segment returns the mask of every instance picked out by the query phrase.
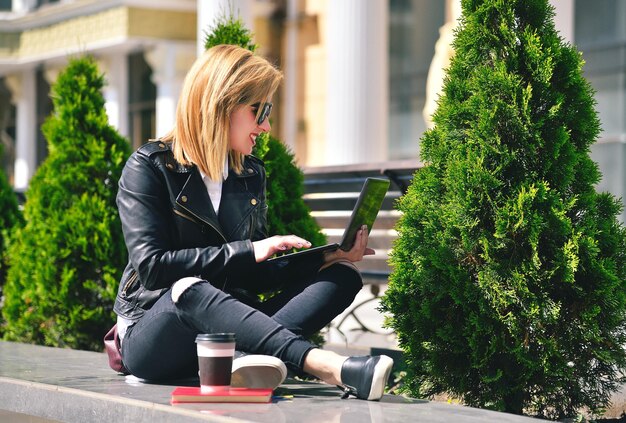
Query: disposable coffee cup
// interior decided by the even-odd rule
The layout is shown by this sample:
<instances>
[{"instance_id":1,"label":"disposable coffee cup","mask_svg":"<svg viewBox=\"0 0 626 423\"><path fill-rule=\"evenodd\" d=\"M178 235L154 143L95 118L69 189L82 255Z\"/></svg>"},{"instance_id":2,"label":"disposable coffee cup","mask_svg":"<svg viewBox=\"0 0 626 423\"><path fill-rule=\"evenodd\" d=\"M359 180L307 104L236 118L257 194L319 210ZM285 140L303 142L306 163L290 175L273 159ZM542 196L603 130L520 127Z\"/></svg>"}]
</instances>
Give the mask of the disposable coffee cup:
<instances>
[{"instance_id":1,"label":"disposable coffee cup","mask_svg":"<svg viewBox=\"0 0 626 423\"><path fill-rule=\"evenodd\" d=\"M215 333L213 334L200 334L196 336L197 350L201 391L203 393L208 393L229 388L231 381L232 363L235 350L235 333Z\"/></svg>"}]
</instances>

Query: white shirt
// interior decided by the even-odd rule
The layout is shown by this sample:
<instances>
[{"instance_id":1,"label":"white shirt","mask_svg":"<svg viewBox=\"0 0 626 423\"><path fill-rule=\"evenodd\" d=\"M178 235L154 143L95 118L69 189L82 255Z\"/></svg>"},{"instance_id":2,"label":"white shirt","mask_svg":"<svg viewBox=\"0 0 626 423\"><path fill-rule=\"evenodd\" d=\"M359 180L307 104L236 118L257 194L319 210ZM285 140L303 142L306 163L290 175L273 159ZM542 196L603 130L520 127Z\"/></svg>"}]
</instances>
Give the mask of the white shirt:
<instances>
[{"instance_id":1,"label":"white shirt","mask_svg":"<svg viewBox=\"0 0 626 423\"><path fill-rule=\"evenodd\" d=\"M228 158L225 159L223 173L223 179L219 181L213 181L201 171L199 171L208 193L214 210L217 216L220 206L223 182L228 176ZM126 332L132 321L118 316L117 321L117 326L118 336L121 342L124 337Z\"/></svg>"},{"instance_id":2,"label":"white shirt","mask_svg":"<svg viewBox=\"0 0 626 423\"><path fill-rule=\"evenodd\" d=\"M223 179L219 181L213 181L206 175L201 171L199 171L203 181L207 189L214 211L218 214L220 205L223 181L228 177L228 159L226 159L224 164L223 175Z\"/></svg>"}]
</instances>

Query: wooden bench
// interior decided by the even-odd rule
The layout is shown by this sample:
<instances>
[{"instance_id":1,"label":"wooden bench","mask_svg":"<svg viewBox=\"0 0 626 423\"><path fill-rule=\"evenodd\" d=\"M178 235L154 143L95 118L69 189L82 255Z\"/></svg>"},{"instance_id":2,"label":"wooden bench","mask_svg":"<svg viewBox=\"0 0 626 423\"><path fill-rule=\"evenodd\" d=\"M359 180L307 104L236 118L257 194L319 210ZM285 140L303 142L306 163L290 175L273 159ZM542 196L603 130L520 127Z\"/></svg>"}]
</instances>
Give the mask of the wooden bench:
<instances>
[{"instance_id":1,"label":"wooden bench","mask_svg":"<svg viewBox=\"0 0 626 423\"><path fill-rule=\"evenodd\" d=\"M349 312L334 326L340 329L348 317L355 319L363 331L376 333L377 330L369 327L360 320L356 312L361 307L372 301L376 301L379 295L381 285L387 284L391 270L388 263L389 254L393 241L396 237L395 225L401 213L395 209L395 203L400 196L405 193L415 172L423 166L418 160L403 160L351 165L315 167L304 168L305 203L311 208L312 214L328 238L328 242L339 242L365 180L369 177L388 178L391 184L378 217L370 232L369 246L377 251L375 256L365 256L363 261L357 264L363 276L364 283L372 293L372 297L352 305Z\"/></svg>"}]
</instances>

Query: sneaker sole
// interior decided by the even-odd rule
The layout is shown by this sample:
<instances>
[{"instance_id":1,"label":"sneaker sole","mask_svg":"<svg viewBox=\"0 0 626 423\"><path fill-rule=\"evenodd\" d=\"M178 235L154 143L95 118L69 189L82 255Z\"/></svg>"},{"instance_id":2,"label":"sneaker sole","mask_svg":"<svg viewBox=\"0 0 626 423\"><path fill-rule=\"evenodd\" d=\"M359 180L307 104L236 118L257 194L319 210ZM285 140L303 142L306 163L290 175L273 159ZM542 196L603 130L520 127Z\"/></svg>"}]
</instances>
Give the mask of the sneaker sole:
<instances>
[{"instance_id":1,"label":"sneaker sole","mask_svg":"<svg viewBox=\"0 0 626 423\"><path fill-rule=\"evenodd\" d=\"M246 355L233 361L233 365L231 377L231 387L242 387L256 389L275 389L286 379L287 371L285 364L279 359L273 356L257 355Z\"/></svg>"},{"instance_id":2,"label":"sneaker sole","mask_svg":"<svg viewBox=\"0 0 626 423\"><path fill-rule=\"evenodd\" d=\"M381 355L379 360L374 369L372 380L372 384L370 390L369 397L368 395L367 400L379 400L383 395L385 386L390 374L394 362L389 356Z\"/></svg>"}]
</instances>

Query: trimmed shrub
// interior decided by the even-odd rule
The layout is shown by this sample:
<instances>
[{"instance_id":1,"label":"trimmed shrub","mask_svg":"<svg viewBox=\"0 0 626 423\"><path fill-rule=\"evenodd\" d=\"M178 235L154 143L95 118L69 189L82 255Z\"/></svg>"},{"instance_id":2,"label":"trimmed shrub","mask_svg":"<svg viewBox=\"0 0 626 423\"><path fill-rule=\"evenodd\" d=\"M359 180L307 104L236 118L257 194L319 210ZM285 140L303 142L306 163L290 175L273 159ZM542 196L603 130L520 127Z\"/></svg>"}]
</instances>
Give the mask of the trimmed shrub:
<instances>
[{"instance_id":1,"label":"trimmed shrub","mask_svg":"<svg viewBox=\"0 0 626 423\"><path fill-rule=\"evenodd\" d=\"M626 362L626 229L616 220L622 205L612 196L593 189L601 176L588 151L600 132L592 90L582 74L583 61L577 50L560 39L553 25L553 11L547 0L463 0L463 16L453 44L455 51L434 118L435 127L422 136L421 156L428 166L416 173L413 182L397 207L404 213L397 226L399 235L392 252L393 273L381 309L391 314L389 324L397 333L408 363L407 390L416 397L447 393L473 406L558 419L575 416L582 408L599 413L622 383Z\"/></svg>"},{"instance_id":2,"label":"trimmed shrub","mask_svg":"<svg viewBox=\"0 0 626 423\"><path fill-rule=\"evenodd\" d=\"M104 82L92 58L71 59L52 88L54 111L42 127L49 144L49 155L33 176L27 191L24 209L25 225L15 232L10 248L11 261L5 291L5 303L2 312L6 322L4 339L10 340L81 349L102 350L102 337L115 319L112 308L119 280L127 255L115 202L118 180L129 153L129 143L108 124L101 92Z\"/></svg>"},{"instance_id":3,"label":"trimmed shrub","mask_svg":"<svg viewBox=\"0 0 626 423\"><path fill-rule=\"evenodd\" d=\"M3 286L5 285L8 262L8 258L7 249L9 241L9 235L13 228L23 223L22 215L18 208L17 198L13 189L9 183L4 172L0 169L0 309L2 308L3 300ZM2 333L2 326L0 320L0 336Z\"/></svg>"},{"instance_id":4,"label":"trimmed shrub","mask_svg":"<svg viewBox=\"0 0 626 423\"><path fill-rule=\"evenodd\" d=\"M214 46L222 44L236 45L254 52L259 46L253 42L253 35L249 29L247 29L241 19L236 19L231 12L228 16L224 16L220 18L215 22L214 26L205 31L205 38L204 45L206 50Z\"/></svg>"}]
</instances>

